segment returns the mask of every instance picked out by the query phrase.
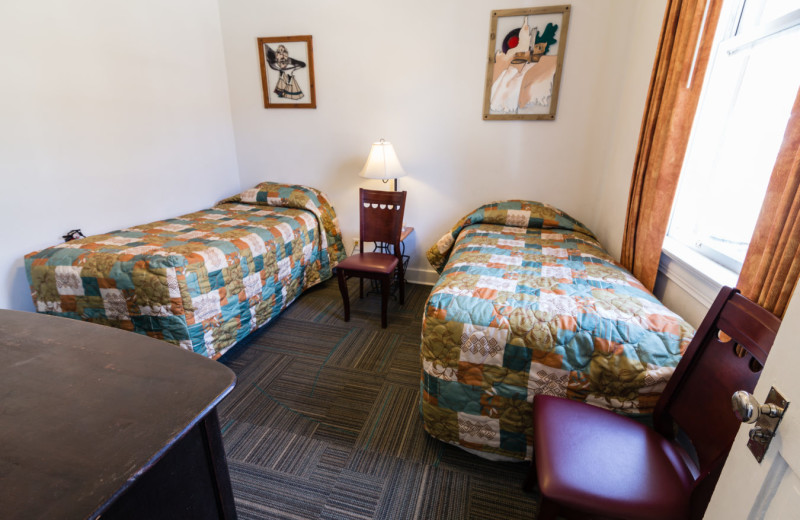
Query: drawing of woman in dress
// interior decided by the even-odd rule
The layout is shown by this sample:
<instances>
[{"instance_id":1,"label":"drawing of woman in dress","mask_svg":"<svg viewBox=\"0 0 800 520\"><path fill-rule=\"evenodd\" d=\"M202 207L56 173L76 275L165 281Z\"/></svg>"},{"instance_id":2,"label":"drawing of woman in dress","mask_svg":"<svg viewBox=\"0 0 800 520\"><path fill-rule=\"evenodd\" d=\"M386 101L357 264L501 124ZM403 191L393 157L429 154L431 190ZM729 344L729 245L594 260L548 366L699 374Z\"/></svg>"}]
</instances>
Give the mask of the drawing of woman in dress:
<instances>
[{"instance_id":1,"label":"drawing of woman in dress","mask_svg":"<svg viewBox=\"0 0 800 520\"><path fill-rule=\"evenodd\" d=\"M295 100L303 98L304 94L301 89L294 75L295 70L306 66L305 62L289 57L288 51L282 43L274 50L267 46L267 60L270 68L279 72L279 77L274 92L280 97Z\"/></svg>"}]
</instances>

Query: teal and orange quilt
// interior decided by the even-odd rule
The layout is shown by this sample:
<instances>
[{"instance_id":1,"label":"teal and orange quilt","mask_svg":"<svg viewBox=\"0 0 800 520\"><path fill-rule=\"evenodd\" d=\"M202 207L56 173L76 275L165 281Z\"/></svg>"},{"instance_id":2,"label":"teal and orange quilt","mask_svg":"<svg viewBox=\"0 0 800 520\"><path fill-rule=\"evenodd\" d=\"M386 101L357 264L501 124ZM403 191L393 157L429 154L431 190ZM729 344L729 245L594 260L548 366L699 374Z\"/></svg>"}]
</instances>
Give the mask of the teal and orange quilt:
<instances>
[{"instance_id":1,"label":"teal and orange quilt","mask_svg":"<svg viewBox=\"0 0 800 520\"><path fill-rule=\"evenodd\" d=\"M331 277L333 268L346 256L336 214L326 195L313 188L265 182L234 197L222 201L212 208L174 218L71 241L25 255L25 266L35 308L40 312L112 326L158 338L216 359L252 331L267 323L300 295L302 291Z\"/></svg>"},{"instance_id":2,"label":"teal and orange quilt","mask_svg":"<svg viewBox=\"0 0 800 520\"><path fill-rule=\"evenodd\" d=\"M421 413L425 428L433 437L491 458L530 459L532 455L532 403L534 394L554 395L586 402L629 415L649 414L693 336L694 328L659 302L638 280L616 263L584 225L552 206L530 201L507 201L485 205L463 218L428 251L428 259L441 275L425 306L421 348Z\"/></svg>"}]
</instances>

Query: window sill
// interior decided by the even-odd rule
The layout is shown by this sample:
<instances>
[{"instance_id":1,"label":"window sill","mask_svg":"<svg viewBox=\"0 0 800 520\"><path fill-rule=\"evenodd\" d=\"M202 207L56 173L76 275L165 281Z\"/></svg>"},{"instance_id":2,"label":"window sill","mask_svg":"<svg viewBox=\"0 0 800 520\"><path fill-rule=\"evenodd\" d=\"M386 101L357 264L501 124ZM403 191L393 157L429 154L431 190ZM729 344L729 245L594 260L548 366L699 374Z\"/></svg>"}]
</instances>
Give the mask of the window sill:
<instances>
[{"instance_id":1,"label":"window sill","mask_svg":"<svg viewBox=\"0 0 800 520\"><path fill-rule=\"evenodd\" d=\"M670 280L706 307L710 307L722 286L735 286L738 279L738 274L725 268L669 237L665 237L659 267L659 271Z\"/></svg>"}]
</instances>

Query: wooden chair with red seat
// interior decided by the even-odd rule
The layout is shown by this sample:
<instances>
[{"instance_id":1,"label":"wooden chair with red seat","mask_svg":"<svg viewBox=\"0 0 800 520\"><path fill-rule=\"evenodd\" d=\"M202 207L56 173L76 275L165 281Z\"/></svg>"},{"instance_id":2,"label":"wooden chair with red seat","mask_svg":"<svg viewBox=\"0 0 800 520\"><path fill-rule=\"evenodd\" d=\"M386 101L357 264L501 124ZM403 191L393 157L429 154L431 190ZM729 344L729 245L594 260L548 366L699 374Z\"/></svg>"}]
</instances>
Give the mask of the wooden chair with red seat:
<instances>
[{"instance_id":1,"label":"wooden chair with red seat","mask_svg":"<svg viewBox=\"0 0 800 520\"><path fill-rule=\"evenodd\" d=\"M338 264L337 269L339 287L344 303L344 320L350 321L350 303L346 279L353 276L360 278L360 298L363 298L363 278L381 280L381 326L387 328L387 311L391 282L396 273L398 282L400 304L404 304L404 274L400 240L407 192L366 190L362 188L359 193L360 227L359 253L352 255ZM364 242L374 242L392 245L392 253L380 252L364 252Z\"/></svg>"},{"instance_id":2,"label":"wooden chair with red seat","mask_svg":"<svg viewBox=\"0 0 800 520\"><path fill-rule=\"evenodd\" d=\"M631 419L585 403L544 395L535 396L533 409L534 457L526 488L537 478L542 498L538 520L547 520L556 516L631 519L698 518L702 517L740 424L732 411L731 398L736 390L753 391L780 324L780 319L726 286L720 292L675 370L655 408L653 430Z\"/></svg>"}]
</instances>

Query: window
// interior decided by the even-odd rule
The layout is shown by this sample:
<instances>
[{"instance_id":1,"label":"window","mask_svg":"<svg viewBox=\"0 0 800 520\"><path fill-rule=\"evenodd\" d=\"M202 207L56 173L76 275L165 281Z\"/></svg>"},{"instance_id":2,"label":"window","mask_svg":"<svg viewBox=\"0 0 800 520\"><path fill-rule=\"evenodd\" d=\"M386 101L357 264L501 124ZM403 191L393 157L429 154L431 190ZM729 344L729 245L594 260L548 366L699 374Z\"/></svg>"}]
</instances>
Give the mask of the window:
<instances>
[{"instance_id":1,"label":"window","mask_svg":"<svg viewBox=\"0 0 800 520\"><path fill-rule=\"evenodd\" d=\"M723 7L709 66L685 157L664 249L675 243L685 250L693 251L735 273L740 271L754 229L800 81L798 54L800 50L800 0L727 0Z\"/></svg>"}]
</instances>

